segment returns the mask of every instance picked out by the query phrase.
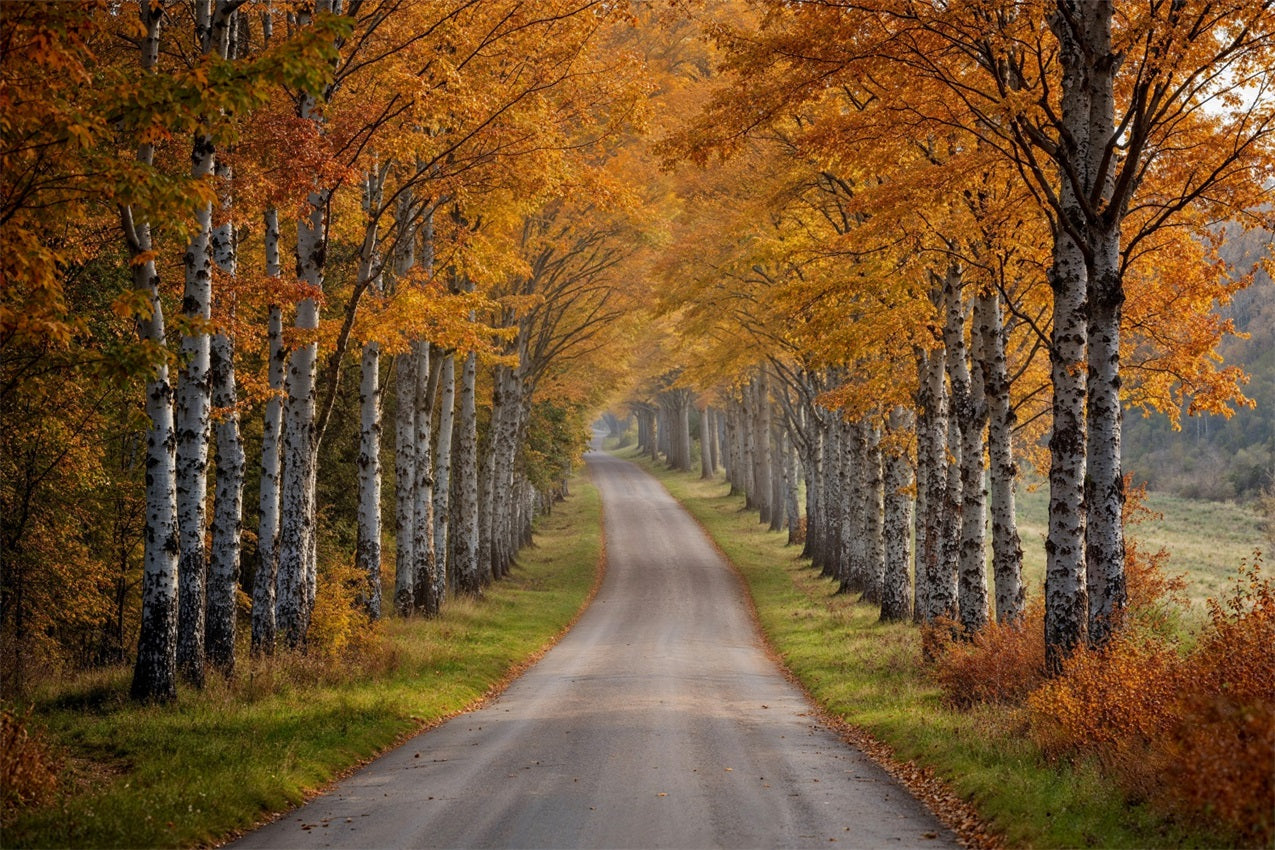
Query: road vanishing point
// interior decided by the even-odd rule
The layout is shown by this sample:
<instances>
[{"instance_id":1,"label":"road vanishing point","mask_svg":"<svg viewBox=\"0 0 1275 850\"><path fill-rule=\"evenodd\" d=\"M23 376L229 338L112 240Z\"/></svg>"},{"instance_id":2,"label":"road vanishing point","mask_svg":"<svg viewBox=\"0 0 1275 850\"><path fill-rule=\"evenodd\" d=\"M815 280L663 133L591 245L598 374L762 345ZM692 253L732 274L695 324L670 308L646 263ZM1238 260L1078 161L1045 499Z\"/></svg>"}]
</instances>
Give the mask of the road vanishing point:
<instances>
[{"instance_id":1,"label":"road vanishing point","mask_svg":"<svg viewBox=\"0 0 1275 850\"><path fill-rule=\"evenodd\" d=\"M817 720L815 707L783 675L764 648L739 579L692 518L649 474L632 464L593 450L586 461L604 504L607 572L595 600L558 644L496 699L410 740L304 805L232 844L237 848L639 848L958 847L954 834L883 770Z\"/></svg>"}]
</instances>

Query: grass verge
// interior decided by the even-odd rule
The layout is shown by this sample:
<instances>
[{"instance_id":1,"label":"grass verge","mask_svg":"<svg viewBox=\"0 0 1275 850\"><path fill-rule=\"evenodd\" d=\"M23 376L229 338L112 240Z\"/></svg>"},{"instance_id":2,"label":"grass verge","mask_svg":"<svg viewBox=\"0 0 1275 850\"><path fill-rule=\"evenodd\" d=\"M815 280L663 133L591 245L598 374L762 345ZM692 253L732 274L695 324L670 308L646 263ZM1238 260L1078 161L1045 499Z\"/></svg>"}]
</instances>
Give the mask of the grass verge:
<instances>
[{"instance_id":1,"label":"grass verge","mask_svg":"<svg viewBox=\"0 0 1275 850\"><path fill-rule=\"evenodd\" d=\"M232 683L213 679L202 693L184 688L175 707L136 706L127 699L129 671L116 669L48 690L30 700L32 725L62 760L61 788L54 803L20 814L4 827L4 847L179 847L217 843L293 806L392 745L491 696L544 651L574 620L597 585L602 563L601 508L596 488L583 479L573 482L573 496L538 524L535 545L523 550L511 577L488 589L481 601L451 600L435 621L389 619L382 624L378 649L339 671L319 670L307 659L282 657L244 667Z\"/></svg>"},{"instance_id":2,"label":"grass verge","mask_svg":"<svg viewBox=\"0 0 1275 850\"><path fill-rule=\"evenodd\" d=\"M742 575L750 589L764 634L782 662L826 713L882 743L907 772L932 773L979 814L991 834L967 824L961 834L976 844L1045 847L1216 847L1224 838L1186 831L1139 802L1126 799L1117 786L1089 765L1047 761L1031 739L1023 709L988 705L964 712L945 705L921 658L919 629L909 624L880 624L877 609L836 593L836 583L823 579L785 543L787 535L769 533L720 478L706 481L636 457L636 449L617 451L617 455L641 463L695 516ZM935 812L957 827L961 813L942 811L940 803Z\"/></svg>"}]
</instances>

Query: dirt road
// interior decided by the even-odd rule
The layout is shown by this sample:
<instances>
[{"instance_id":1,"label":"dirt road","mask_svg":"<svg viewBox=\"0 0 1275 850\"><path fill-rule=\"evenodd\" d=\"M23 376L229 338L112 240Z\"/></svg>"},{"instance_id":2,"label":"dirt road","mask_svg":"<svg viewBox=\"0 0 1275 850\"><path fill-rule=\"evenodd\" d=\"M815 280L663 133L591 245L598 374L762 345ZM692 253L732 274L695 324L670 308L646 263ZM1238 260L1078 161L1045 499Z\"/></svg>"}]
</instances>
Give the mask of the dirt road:
<instances>
[{"instance_id":1,"label":"dirt road","mask_svg":"<svg viewBox=\"0 0 1275 850\"><path fill-rule=\"evenodd\" d=\"M308 804L236 843L241 848L348 847L562 848L953 847L956 839L880 769L815 721L805 697L782 677L761 647L737 580L695 523L655 480L632 464L594 452L588 461L605 507L608 571L600 593L576 626L544 659L489 705L417 737Z\"/></svg>"}]
</instances>

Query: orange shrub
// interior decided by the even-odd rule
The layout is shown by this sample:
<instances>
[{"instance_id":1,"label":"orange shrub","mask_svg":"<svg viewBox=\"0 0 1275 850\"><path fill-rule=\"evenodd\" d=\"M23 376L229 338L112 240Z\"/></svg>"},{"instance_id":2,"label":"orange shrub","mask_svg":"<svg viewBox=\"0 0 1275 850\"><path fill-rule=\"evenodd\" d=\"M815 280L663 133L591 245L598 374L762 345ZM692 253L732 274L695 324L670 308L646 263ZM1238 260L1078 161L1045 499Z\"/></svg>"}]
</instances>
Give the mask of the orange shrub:
<instances>
[{"instance_id":1,"label":"orange shrub","mask_svg":"<svg viewBox=\"0 0 1275 850\"><path fill-rule=\"evenodd\" d=\"M807 517L801 516L795 528L791 530L790 537L790 542L794 545L804 545L807 538Z\"/></svg>"},{"instance_id":2,"label":"orange shrub","mask_svg":"<svg viewBox=\"0 0 1275 850\"><path fill-rule=\"evenodd\" d=\"M1166 570L1170 553L1163 548L1153 553L1145 552L1134 536L1129 535L1126 539L1125 572L1127 603L1119 625L1146 629L1165 636L1174 629L1178 615L1190 603L1185 594L1185 576L1181 574L1171 575ZM1126 475L1126 500L1122 509L1122 520L1127 530L1149 520L1161 520L1162 515L1147 508L1145 502L1147 493L1145 485L1135 487Z\"/></svg>"},{"instance_id":3,"label":"orange shrub","mask_svg":"<svg viewBox=\"0 0 1275 850\"><path fill-rule=\"evenodd\" d=\"M1028 695L1044 683L1044 599L1032 597L1020 624L1003 626L992 622L969 640L960 640L964 635L959 624L945 621L929 625L923 632L923 647L926 659L934 661L933 675L950 705L965 708L982 703L1023 704ZM1127 540L1125 566L1128 602L1121 616L1121 628L1145 635L1168 635L1179 612L1185 604L1183 576L1166 574L1167 551L1146 554L1133 539ZM1145 488L1133 487L1126 481L1128 493L1124 508L1124 521L1131 526L1157 516L1144 506ZM1100 657L1091 661L1101 670L1103 662Z\"/></svg>"},{"instance_id":4,"label":"orange shrub","mask_svg":"<svg viewBox=\"0 0 1275 850\"><path fill-rule=\"evenodd\" d=\"M1235 591L1225 605L1210 602L1211 623L1195 648L1184 656L1173 642L1145 631L1125 630L1103 651L1079 650L1068 661L1061 676L1045 684L1027 699L1034 737L1049 756L1062 757L1080 754L1092 756L1120 779L1130 794L1147 799L1204 824L1218 826L1242 842L1269 846L1275 835L1271 802L1275 799L1275 587L1256 564L1243 570Z\"/></svg>"},{"instance_id":5,"label":"orange shrub","mask_svg":"<svg viewBox=\"0 0 1275 850\"><path fill-rule=\"evenodd\" d=\"M6 823L21 809L42 804L50 800L58 788L59 764L42 742L28 733L27 724L29 717L19 718L6 709L0 712L0 824Z\"/></svg>"},{"instance_id":6,"label":"orange shrub","mask_svg":"<svg viewBox=\"0 0 1275 850\"><path fill-rule=\"evenodd\" d=\"M1152 790L1158 769L1147 756L1153 745L1175 725L1176 695L1180 685L1182 660L1173 644L1120 632L1104 650L1078 649L1065 663L1062 675L1046 682L1027 699L1033 734L1043 751L1051 758L1086 753L1126 779L1131 790L1145 797Z\"/></svg>"},{"instance_id":7,"label":"orange shrub","mask_svg":"<svg viewBox=\"0 0 1275 850\"><path fill-rule=\"evenodd\" d=\"M934 641L936 663L932 673L943 692L945 701L956 707L966 708L983 703L1019 704L1044 681L1043 600L1034 597L1020 622L1002 625L992 622L970 640L957 642Z\"/></svg>"},{"instance_id":8,"label":"orange shrub","mask_svg":"<svg viewBox=\"0 0 1275 850\"><path fill-rule=\"evenodd\" d=\"M1200 819L1215 819L1227 825L1242 840L1269 847L1275 837L1275 584L1261 575L1260 560L1252 565L1242 570L1235 591L1224 606L1210 599L1211 627L1185 664L1184 688L1179 697L1179 721L1158 744L1164 764L1172 766L1171 782L1167 782L1163 795L1171 805Z\"/></svg>"}]
</instances>

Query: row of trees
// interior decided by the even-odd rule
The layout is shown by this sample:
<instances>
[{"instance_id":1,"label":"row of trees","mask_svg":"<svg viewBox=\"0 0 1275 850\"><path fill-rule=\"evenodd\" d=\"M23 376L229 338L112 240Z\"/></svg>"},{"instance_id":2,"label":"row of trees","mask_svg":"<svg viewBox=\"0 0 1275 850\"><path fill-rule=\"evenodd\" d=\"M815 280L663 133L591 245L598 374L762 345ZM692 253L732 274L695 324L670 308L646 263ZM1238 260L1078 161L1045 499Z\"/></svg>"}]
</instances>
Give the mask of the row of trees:
<instances>
[{"instance_id":1,"label":"row of trees","mask_svg":"<svg viewBox=\"0 0 1275 850\"><path fill-rule=\"evenodd\" d=\"M700 421L703 469L724 465L770 524L798 529L802 481L808 553L844 586L880 598L890 617L951 618L968 628L1021 616L1023 594L1012 502L1020 457L1048 470L1051 494L1045 633L1052 666L1084 640L1102 644L1123 607L1121 408L1216 413L1244 403L1240 374L1214 356L1231 327L1212 310L1238 287L1216 259L1217 221L1257 224L1270 205L1272 8L1239 0L1135 4L1065 0L962 4L769 2L622 4L589 0L336 0L266 4L226 0L6 4L0 55L3 391L0 618L8 681L36 658L121 661L137 639L135 694L171 699L178 678L234 669L237 586L251 591L252 646L303 648L324 570L349 556L357 565L362 609L434 615L451 592L473 593L507 571L533 512L574 454L584 417L631 368L651 377L634 398L643 445L688 469ZM657 171L640 131L661 139L664 161L715 166ZM381 571L393 543L393 598L383 603Z\"/></svg>"},{"instance_id":2,"label":"row of trees","mask_svg":"<svg viewBox=\"0 0 1275 850\"><path fill-rule=\"evenodd\" d=\"M19 684L36 656L73 662L121 660L137 634L133 696L172 700L179 677L200 686L208 669L234 672L239 586L250 594L252 650L304 649L323 569L350 554L320 551L327 524L319 483L335 479L356 494L358 602L370 618L382 616L384 541L393 540L392 607L401 614L437 615L449 591L473 595L503 575L578 452L586 416L621 370L599 356L631 298L624 269L642 240L636 195L616 177L620 144L640 121L646 97L622 8L589 0L416 2L356 0L261 4L237 0L143 1L139 3L7 4L3 40L4 289L0 327L4 348L3 623L6 684ZM326 466L330 424L357 411L357 459L351 470ZM393 416L394 445L382 445L383 418ZM382 521L383 503L392 504L392 534Z\"/></svg>"},{"instance_id":3,"label":"row of trees","mask_svg":"<svg viewBox=\"0 0 1275 850\"><path fill-rule=\"evenodd\" d=\"M1225 412L1245 403L1241 375L1215 355L1232 326L1214 312L1246 279L1229 277L1215 254L1218 222L1251 227L1269 215L1275 148L1275 101L1269 91L1275 20L1270 4L1227 2L1133 4L1068 0L950 5L875 0L853 4L756 2L711 27L722 70L700 118L665 141L666 158L717 165L693 178L674 245L663 263L662 307L680 326L685 346L656 358L662 375L635 395L645 445L657 451L660 410L678 466L683 435L668 394L695 389L702 404L723 410L726 468L767 523L785 522L797 491L794 454L806 487L807 552L824 571L882 605L883 617L952 620L967 632L1022 617L1024 595L1013 499L1020 458L1025 455L1049 475L1050 501L1045 590L1047 659L1054 671L1077 645L1106 643L1125 605L1121 420L1126 405L1167 413Z\"/></svg>"}]
</instances>

